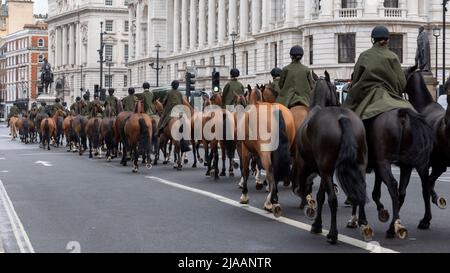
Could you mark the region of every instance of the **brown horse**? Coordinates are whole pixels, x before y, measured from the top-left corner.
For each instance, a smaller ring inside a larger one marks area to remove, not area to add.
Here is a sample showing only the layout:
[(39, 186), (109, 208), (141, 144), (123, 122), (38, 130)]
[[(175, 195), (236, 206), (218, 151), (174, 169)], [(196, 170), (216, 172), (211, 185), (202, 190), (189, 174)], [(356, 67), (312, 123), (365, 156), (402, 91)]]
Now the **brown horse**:
[(133, 168), (133, 172), (138, 172), (138, 161), (139, 155), (142, 155), (143, 161), (146, 164), (147, 168), (151, 168), (151, 160), (150, 155), (151, 151), (152, 129), (152, 120), (144, 111), (143, 101), (138, 100), (136, 103), (134, 114), (133, 112), (125, 123), (124, 130), (125, 135), (124, 148), (124, 153), (125, 155), (127, 150), (131, 150), (134, 157)]
[(52, 118), (55, 124), (56, 128), (54, 140), (56, 144), (57, 147), (59, 147), (60, 143), (62, 146), (63, 128), (62, 126), (63, 124), (65, 112), (64, 111), (59, 109), (54, 114)]
[(64, 119), (62, 127), (66, 141), (67, 152), (69, 152), (73, 149), (75, 149), (76, 137), (73, 130), (72, 123), (74, 116), (73, 112), (72, 112)]
[(128, 111), (121, 111), (118, 115), (115, 120), (114, 127), (115, 143), (118, 148), (119, 143), (122, 143), (122, 149), (123, 147), (122, 154), (122, 158), (120, 163), (124, 166), (128, 165), (127, 164), (127, 156), (124, 145), (123, 144), (125, 143), (126, 139), (124, 128), (126, 122), (133, 113), (134, 112)]
[(94, 104), (92, 109), (91, 112), (91, 116), (92, 116), (87, 122), (85, 129), (85, 134), (86, 134), (89, 141), (89, 158), (93, 158), (92, 152), (92, 148), (93, 150), (94, 148), (95, 152), (94, 154), (100, 158), (101, 158), (101, 146), (100, 129), (100, 125), (102, 121), (101, 117), (97, 117), (97, 113), (101, 113), (102, 109), (96, 104)]
[[(328, 202), (331, 212), (331, 226), (327, 238), (329, 243), (336, 244), (338, 235), (336, 222), (337, 208), (337, 199), (332, 177), (335, 173), (344, 191), (353, 205), (352, 218), (347, 226), (354, 229), (360, 224), (365, 240), (371, 240), (373, 232), (369, 226), (365, 214), (366, 192), (365, 173), (367, 166), (368, 151), (366, 140), (364, 125), (358, 116), (348, 109), (340, 108), (335, 87), (331, 83), (328, 73), (326, 71), (326, 78), (318, 80), (314, 92), (314, 96), (311, 105), (312, 109), (306, 120), (296, 134), (297, 151), (294, 167), (296, 175), (293, 181), (293, 191), (301, 196), (303, 200), (308, 200), (308, 209), (314, 210), (315, 203), (310, 195), (310, 186), (307, 182), (309, 176), (314, 173), (320, 174), (321, 182), (317, 197), (318, 208), (316, 217), (311, 229), (312, 233), (322, 233), (322, 209), (325, 199), (325, 192), (328, 196)], [(359, 219), (356, 215), (357, 207), (359, 207)]]
[(10, 135), (11, 135), (13, 139), (17, 138), (17, 125), (16, 125), (19, 119), (19, 118), (14, 116), (10, 118), (9, 121)]
[(115, 118), (112, 114), (112, 111), (110, 105), (108, 104), (105, 109), (105, 117), (101, 120), (100, 127), (100, 142), (101, 142), (105, 143), (107, 151), (106, 154), (107, 161), (110, 162), (113, 156), (117, 156), (116, 144), (115, 139), (116, 139), (115, 132), (114, 128)]
[(53, 118), (44, 118), (41, 122), (40, 126), (40, 130), (42, 137), (41, 141), (42, 145), (42, 148), (45, 149), (45, 145), (47, 144), (47, 149), (50, 150), (50, 143), (53, 136), (53, 140), (56, 136), (56, 124)]
[[(237, 148), (241, 162), (241, 169), (243, 177), (242, 192), (240, 202), (246, 205), (249, 201), (248, 194), (247, 182), (249, 175), (249, 169), (251, 154), (256, 155), (261, 161), (261, 165), (266, 171), (266, 179), (269, 184), (269, 193), (264, 204), (265, 209), (273, 212), (276, 217), (281, 216), (282, 210), (278, 202), (278, 189), (277, 185), (279, 181), (284, 181), (289, 172), (290, 162), (290, 150), (294, 141), (295, 133), (294, 119), (289, 109), (279, 104), (273, 104), (258, 102), (240, 116), (235, 113), (236, 127), (234, 132), (237, 143)], [(266, 147), (271, 141), (278, 140), (278, 145), (275, 147)], [(260, 126), (265, 126), (269, 139), (261, 134), (262, 131)], [(243, 139), (238, 139), (241, 137), (237, 134), (245, 135)]]
[(73, 133), (74, 139), (74, 141), (78, 149), (78, 152), (80, 156), (82, 155), (85, 150), (87, 150), (87, 140), (85, 128), (88, 120), (85, 116), (78, 114), (72, 120), (71, 128)]

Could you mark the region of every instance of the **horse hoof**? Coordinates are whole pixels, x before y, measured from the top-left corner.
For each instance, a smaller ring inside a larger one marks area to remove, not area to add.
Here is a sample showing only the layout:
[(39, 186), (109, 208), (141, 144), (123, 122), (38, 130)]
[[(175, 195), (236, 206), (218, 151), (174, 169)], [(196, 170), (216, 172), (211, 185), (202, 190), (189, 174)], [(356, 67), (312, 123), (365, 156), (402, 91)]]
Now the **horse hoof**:
[(394, 224), (395, 233), (399, 239), (404, 240), (408, 236), (408, 232), (405, 226), (401, 225), (401, 224), (400, 220), (397, 220)]
[(277, 218), (281, 217), (282, 213), (282, 209), (280, 205), (278, 204), (274, 204), (272, 209), (273, 213), (273, 215)]
[[(93, 158), (92, 153), (91, 155), (90, 153), (89, 158)], [(80, 155), (81, 155), (81, 154), (80, 153)]]
[(214, 171), (213, 169), (209, 171), (209, 175), (210, 177), (214, 177), (215, 175), (215, 169)]
[(209, 165), (207, 164), (209, 163), (205, 162), (202, 164), (206, 167)]
[(284, 181), (283, 186), (285, 187), (289, 187), (290, 185), (290, 181)]
[(151, 169), (152, 168), (152, 164), (148, 163), (147, 165), (146, 163), (146, 168), (149, 169)]
[(337, 185), (333, 185), (334, 190), (336, 195), (338, 195), (340, 191), (338, 186)]
[(307, 207), (304, 212), (306, 217), (310, 220), (313, 220), (315, 218), (316, 214), (316, 210), (314, 208), (308, 207)]
[(183, 163), (184, 161), (184, 164), (186, 164), (188, 163), (188, 159), (184, 159)]
[(307, 195), (306, 199), (307, 203), (310, 208), (316, 208), (316, 202), (313, 198), (312, 195)]
[(232, 172), (230, 172), (229, 175), (229, 177), (234, 177), (234, 173)]
[(428, 221), (422, 220), (419, 222), (418, 229), (425, 230), (429, 229), (430, 225), (430, 222)]
[(437, 206), (441, 209), (445, 209), (446, 207), (446, 199), (443, 197), (439, 197), (437, 201)]
[(257, 191), (262, 190), (263, 186), (263, 184), (261, 183), (256, 183), (256, 190), (259, 190)]
[(361, 228), (361, 232), (363, 237), (366, 242), (367, 240), (367, 242), (372, 240), (374, 233), (372, 228), (368, 225), (362, 225)]
[(112, 158), (110, 156), (108, 157), (107, 158), (107, 162), (111, 162)]
[(310, 232), (314, 234), (321, 234), (322, 232), (322, 226), (317, 225), (313, 224), (312, 223)]
[(182, 170), (182, 166), (178, 166), (176, 167), (177, 171), (181, 171)]
[(385, 209), (381, 209), (380, 211), (379, 209), (378, 217), (380, 221), (384, 223), (388, 221), (390, 217), (389, 212)]
[(247, 204), (249, 203), (249, 199), (247, 195), (242, 194), (240, 198), (240, 204)]
[(195, 162), (192, 166), (192, 168), (197, 168), (197, 166)]
[(353, 218), (349, 220), (346, 227), (350, 229), (356, 229), (358, 227), (357, 220), (356, 218), (352, 217)]
[(167, 165), (168, 163), (168, 161), (163, 161), (163, 165)]
[(225, 171), (221, 171), (220, 174), (220, 176), (226, 176), (226, 172)]
[(198, 158), (198, 160), (200, 164), (203, 163), (203, 159), (202, 158)]
[(133, 174), (134, 173), (137, 173), (138, 171), (138, 169), (136, 167), (132, 169)]
[(327, 236), (327, 242), (332, 245), (338, 244), (337, 243), (337, 235), (333, 235), (329, 234)]

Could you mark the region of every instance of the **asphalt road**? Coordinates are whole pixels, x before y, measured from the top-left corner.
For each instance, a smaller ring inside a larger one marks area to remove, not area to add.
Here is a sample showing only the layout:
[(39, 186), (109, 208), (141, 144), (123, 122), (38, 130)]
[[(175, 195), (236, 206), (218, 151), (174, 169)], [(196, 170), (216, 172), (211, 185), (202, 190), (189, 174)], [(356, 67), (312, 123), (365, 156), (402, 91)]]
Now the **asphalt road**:
[[(298, 207), (300, 201), (289, 189), (282, 186), (279, 198), (283, 209), (283, 217), (277, 219), (261, 209), (266, 195), (265, 191), (256, 191), (252, 177), (249, 181), (250, 206), (238, 205), (240, 191), (237, 186), (238, 177), (232, 178), (228, 177), (215, 181), (204, 175), (206, 169), (202, 166), (195, 169), (190, 167), (191, 162), (181, 171), (175, 171), (171, 165), (159, 165), (149, 169), (141, 168), (139, 174), (132, 174), (131, 166), (121, 167), (118, 158), (109, 163), (104, 159), (89, 159), (87, 155), (67, 153), (64, 148), (54, 148), (50, 151), (39, 149), (36, 144), (25, 145), (18, 141), (11, 141), (5, 126), (0, 124), (0, 251), (9, 252), (236, 252), (254, 253), (275, 252), (359, 252), (382, 251), (411, 252), (450, 252), (450, 211), (432, 207), (433, 217), (431, 229), (425, 231), (415, 228), (423, 215), (423, 205), (420, 182), (414, 174), (407, 193), (405, 205), (401, 212), (402, 222), (408, 229), (410, 235), (404, 240), (383, 238), (389, 223), (379, 223), (374, 203), (370, 202), (367, 207), (368, 219), (376, 234), (370, 244), (364, 242), (358, 230), (350, 230), (345, 227), (352, 209), (343, 206), (344, 194), (339, 194), (338, 225), (340, 235), (338, 245), (329, 245), (324, 236), (311, 234), (308, 229), (311, 222)], [(444, 196), (450, 194), (450, 173), (445, 173), (437, 184), (437, 192)], [(324, 230), (329, 227), (330, 218), (329, 207), (325, 204), (323, 216)], [(391, 211), (390, 200), (383, 185), (382, 198), (386, 207)], [(373, 186), (373, 176), (369, 175), (367, 179), (369, 196)], [(394, 168), (397, 178), (399, 172)]]

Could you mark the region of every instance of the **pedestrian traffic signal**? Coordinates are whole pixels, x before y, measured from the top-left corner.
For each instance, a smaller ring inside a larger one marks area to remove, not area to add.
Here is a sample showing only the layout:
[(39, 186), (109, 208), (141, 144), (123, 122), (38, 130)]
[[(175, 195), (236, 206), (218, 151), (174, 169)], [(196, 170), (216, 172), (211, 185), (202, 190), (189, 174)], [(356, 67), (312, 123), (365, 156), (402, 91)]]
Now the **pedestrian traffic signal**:
[(213, 71), (212, 74), (212, 91), (215, 92), (219, 92), (220, 88), (220, 73), (215, 71)]
[(186, 95), (189, 99), (190, 98), (191, 92), (195, 91), (195, 75), (193, 73), (187, 72), (186, 75), (186, 80), (185, 78), (186, 84)]

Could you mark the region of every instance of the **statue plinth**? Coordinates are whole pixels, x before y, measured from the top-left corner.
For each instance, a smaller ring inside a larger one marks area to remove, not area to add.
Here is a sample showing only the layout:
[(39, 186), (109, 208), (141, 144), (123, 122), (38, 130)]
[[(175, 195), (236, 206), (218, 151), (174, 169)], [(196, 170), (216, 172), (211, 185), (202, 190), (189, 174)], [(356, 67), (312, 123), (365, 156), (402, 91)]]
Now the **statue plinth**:
[(424, 80), (428, 90), (432, 97), (435, 102), (437, 101), (436, 94), (437, 87), (438, 83), (437, 79), (433, 74), (432, 72), (428, 71), (421, 71), (422, 76)]

